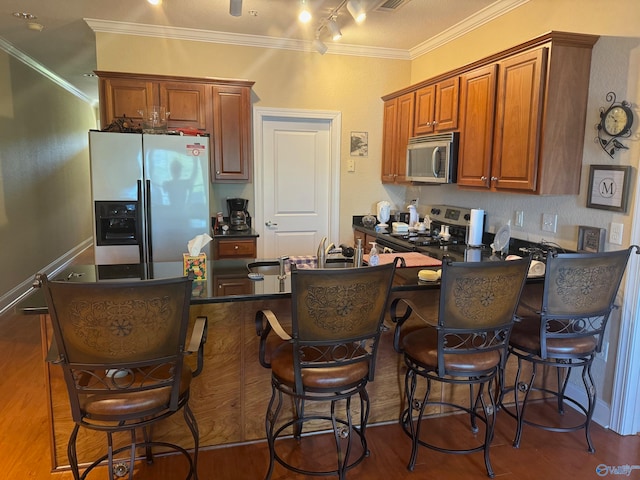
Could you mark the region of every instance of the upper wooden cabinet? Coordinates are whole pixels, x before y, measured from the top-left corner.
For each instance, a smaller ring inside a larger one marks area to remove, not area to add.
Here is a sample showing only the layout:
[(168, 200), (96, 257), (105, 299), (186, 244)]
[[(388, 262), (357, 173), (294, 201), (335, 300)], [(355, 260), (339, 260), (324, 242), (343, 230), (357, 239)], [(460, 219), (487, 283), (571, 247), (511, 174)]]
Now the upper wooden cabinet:
[(159, 82), (160, 105), (165, 106), (169, 113), (168, 128), (183, 128), (192, 127), (204, 130), (208, 130), (206, 120), (206, 105), (205, 94), (209, 86), (201, 83), (183, 82)]
[(409, 138), (414, 135), (413, 131), (414, 123), (414, 108), (415, 96), (413, 92), (384, 101), (383, 130), (382, 170), (381, 177), (382, 183), (406, 183), (406, 153)]
[(142, 111), (148, 106), (157, 104), (156, 99), (158, 94), (157, 89), (157, 84), (153, 82), (136, 78), (119, 77), (111, 78), (106, 78), (100, 77), (100, 109), (101, 125), (107, 126), (117, 118), (127, 117), (137, 124), (142, 122)]
[(426, 86), (415, 91), (415, 109), (414, 134), (415, 136), (452, 130), (454, 130), (458, 127), (459, 89), (460, 77), (453, 77), (445, 80), (436, 84)]
[(499, 72), (496, 117), (494, 133), (494, 147), (491, 172), (490, 186), (496, 189), (506, 189), (528, 191), (536, 191), (542, 105), (547, 56), (547, 48), (542, 48), (511, 57), (498, 63)]
[(156, 105), (164, 106), (169, 113), (168, 128), (195, 128), (206, 131), (210, 135), (211, 143), (211, 181), (235, 183), (248, 182), (251, 178), (251, 88), (254, 82), (235, 80), (209, 79), (132, 74), (113, 72), (95, 72), (99, 76), (100, 110), (101, 125), (105, 126), (124, 116), (129, 117), (136, 125), (142, 121), (141, 110)]
[[(386, 102), (411, 93), (415, 94), (415, 135), (437, 132), (443, 125), (460, 131), (460, 143), (458, 159), (458, 185), (488, 190), (545, 195), (579, 194), (592, 47), (598, 36), (555, 32), (551, 32), (538, 38), (384, 97)], [(457, 119), (458, 107), (460, 119), (458, 127), (443, 118)], [(429, 125), (429, 113), (433, 110), (436, 124)], [(392, 131), (385, 116), (385, 132)], [(440, 111), (438, 118), (438, 104), (449, 107)], [(458, 84), (461, 96), (458, 103)], [(383, 156), (383, 182), (385, 168)], [(442, 86), (440, 95), (437, 86)]]
[(497, 64), (476, 69), (461, 76), (460, 101), (460, 138), (458, 154), (459, 159), (457, 181), (459, 185), (478, 187), (488, 187), (491, 173), (491, 161), (493, 149), (493, 142)]
[(211, 92), (211, 109), (213, 113), (213, 127), (216, 141), (213, 146), (214, 156), (213, 173), (216, 181), (231, 181), (240, 182), (249, 180), (251, 152), (251, 133), (250, 112), (250, 90), (244, 87), (225, 85), (223, 86), (213, 86)]

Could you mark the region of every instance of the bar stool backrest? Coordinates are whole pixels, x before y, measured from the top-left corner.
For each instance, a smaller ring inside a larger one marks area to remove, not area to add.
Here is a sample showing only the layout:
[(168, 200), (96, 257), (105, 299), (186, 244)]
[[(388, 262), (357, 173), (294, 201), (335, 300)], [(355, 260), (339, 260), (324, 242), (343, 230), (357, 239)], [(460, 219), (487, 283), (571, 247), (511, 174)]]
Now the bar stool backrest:
[(292, 269), (292, 335), (296, 389), (302, 391), (302, 369), (307, 368), (328, 368), (369, 361), (368, 381), (373, 380), (376, 354), (395, 268), (394, 263), (372, 267), (333, 269)]
[(152, 415), (164, 409), (177, 411), (180, 383), (188, 324), (192, 280), (185, 277), (172, 279), (117, 282), (87, 282), (51, 281), (41, 274), (40, 278), (51, 318), (55, 342), (59, 352), (59, 363), (63, 369), (75, 422), (80, 422), (84, 415), (82, 404), (93, 395), (113, 397), (114, 402), (126, 402), (127, 394), (143, 392), (151, 398), (157, 393), (167, 398), (166, 391), (171, 390), (169, 404), (154, 406), (147, 414)]
[(541, 329), (540, 333), (541, 349), (541, 358), (547, 358), (547, 340), (552, 339), (566, 339), (593, 336), (597, 341), (597, 352), (601, 349), (604, 332), (611, 312), (615, 305), (616, 296), (625, 271), (629, 256), (634, 247), (628, 249), (610, 252), (559, 254), (549, 256), (546, 263), (545, 281), (541, 312)]
[(438, 376), (447, 375), (444, 358), (445, 355), (467, 355), (490, 350), (500, 350), (504, 360), (519, 298), (526, 279), (530, 262), (529, 258), (508, 261), (492, 262), (471, 262), (443, 263), (441, 283), (438, 324)]

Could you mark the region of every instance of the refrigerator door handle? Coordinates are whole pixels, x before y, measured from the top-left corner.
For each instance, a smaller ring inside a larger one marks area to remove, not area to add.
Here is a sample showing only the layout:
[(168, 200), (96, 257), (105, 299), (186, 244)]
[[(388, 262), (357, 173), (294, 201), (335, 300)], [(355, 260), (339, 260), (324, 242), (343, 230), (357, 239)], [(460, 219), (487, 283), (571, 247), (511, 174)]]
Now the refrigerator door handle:
[(145, 262), (151, 263), (153, 260), (152, 235), (151, 214), (151, 184), (150, 180), (146, 180), (146, 193), (145, 197), (146, 201), (146, 207), (145, 211), (146, 217), (146, 235), (147, 251), (148, 257)]
[(143, 229), (142, 208), (143, 203), (142, 188), (142, 180), (138, 179), (137, 181), (136, 216), (136, 238), (138, 243), (140, 263), (145, 263), (144, 252), (144, 246), (143, 235), (144, 227)]

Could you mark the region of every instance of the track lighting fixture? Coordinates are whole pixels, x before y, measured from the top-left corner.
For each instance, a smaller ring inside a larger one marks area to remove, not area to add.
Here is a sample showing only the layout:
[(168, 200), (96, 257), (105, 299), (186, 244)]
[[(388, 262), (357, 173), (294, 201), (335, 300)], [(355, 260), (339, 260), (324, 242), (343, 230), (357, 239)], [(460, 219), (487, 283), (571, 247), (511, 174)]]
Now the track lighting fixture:
[[(322, 31), (326, 29), (333, 41), (339, 40), (342, 36), (341, 30), (337, 20), (340, 12), (345, 6), (357, 24), (361, 22), (366, 18), (366, 11), (359, 0), (342, 0), (337, 6), (332, 9), (329, 15), (320, 20), (315, 32), (316, 37), (312, 44), (313, 48), (320, 53), (324, 54), (328, 48), (320, 39)], [(302, 10), (301, 15), (303, 10), (307, 8), (307, 0), (300, 0)], [(302, 22), (302, 15), (298, 17)], [(309, 19), (312, 17), (309, 11)]]
[(231, 16), (233, 16), (238, 17), (242, 15), (242, 0), (230, 0), (229, 12)]
[(366, 18), (366, 12), (359, 0), (347, 0), (347, 9), (356, 22), (357, 23), (362, 23)]
[(330, 35), (331, 33), (331, 40), (335, 41), (340, 40), (341, 37), (342, 39), (342, 31), (341, 33), (340, 28), (337, 23), (335, 17), (334, 17), (327, 22), (327, 27), (329, 30)]
[(327, 27), (331, 35), (333, 41), (335, 41), (339, 40), (342, 36), (339, 26), (336, 21), (334, 17), (329, 20), (327, 24)]
[(302, 23), (308, 23), (311, 19), (312, 17), (311, 12), (309, 9), (307, 0), (300, 0), (300, 10), (298, 18)]
[(152, 5), (158, 5), (162, 4), (162, 0), (148, 0), (146, 1)]
[(319, 53), (323, 55), (327, 52), (328, 48), (327, 45), (322, 42), (319, 38), (316, 38), (312, 43), (313, 48)]

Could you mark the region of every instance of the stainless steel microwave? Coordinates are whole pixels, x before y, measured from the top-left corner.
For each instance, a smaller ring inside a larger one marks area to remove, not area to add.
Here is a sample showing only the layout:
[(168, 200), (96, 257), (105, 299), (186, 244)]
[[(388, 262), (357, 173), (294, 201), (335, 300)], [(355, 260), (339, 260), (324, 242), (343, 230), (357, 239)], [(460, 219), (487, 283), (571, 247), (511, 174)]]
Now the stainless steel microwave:
[(459, 132), (429, 135), (409, 138), (406, 161), (406, 178), (411, 181), (427, 183), (455, 183), (457, 174), (457, 161), (459, 138)]

